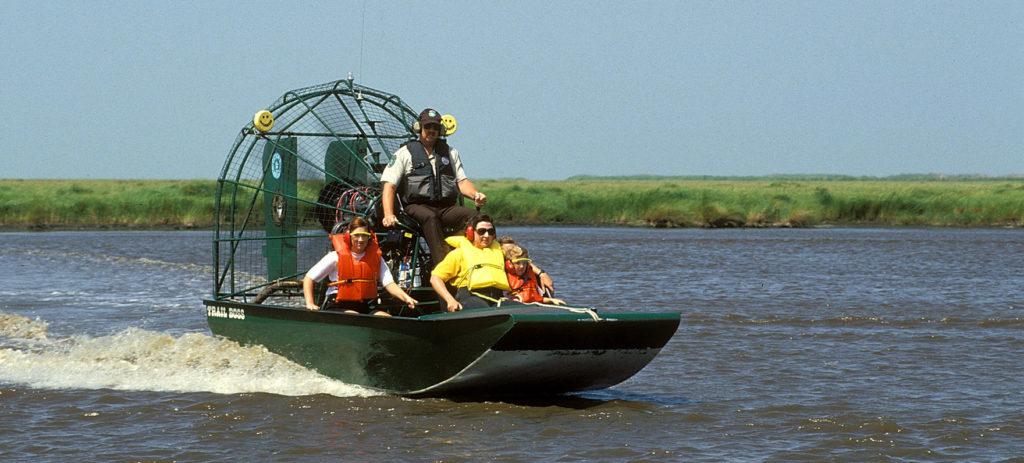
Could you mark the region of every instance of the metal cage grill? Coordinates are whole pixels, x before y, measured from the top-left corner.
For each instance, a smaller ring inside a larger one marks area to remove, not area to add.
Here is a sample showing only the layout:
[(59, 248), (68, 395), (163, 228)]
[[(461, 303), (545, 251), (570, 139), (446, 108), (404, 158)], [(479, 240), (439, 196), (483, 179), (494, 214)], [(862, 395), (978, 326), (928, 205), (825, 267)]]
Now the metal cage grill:
[(231, 148), (218, 180), (218, 198), (214, 248), (215, 267), (214, 298), (259, 302), (272, 298), (275, 304), (302, 306), (300, 281), (305, 272), (331, 248), (326, 234), (338, 219), (347, 215), (366, 215), (379, 199), (379, 175), (401, 144), (415, 137), (412, 127), (417, 115), (397, 96), (355, 84), (350, 80), (341, 80), (286, 92), (267, 109), (273, 116), (273, 126), (262, 132), (251, 122), (243, 128)]

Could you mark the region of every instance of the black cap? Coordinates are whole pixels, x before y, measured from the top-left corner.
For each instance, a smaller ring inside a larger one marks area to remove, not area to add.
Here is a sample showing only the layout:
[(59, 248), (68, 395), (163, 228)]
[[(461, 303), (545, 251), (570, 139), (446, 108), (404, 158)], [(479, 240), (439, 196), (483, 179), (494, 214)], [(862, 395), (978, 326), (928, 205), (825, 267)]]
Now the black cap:
[(441, 125), (441, 116), (436, 110), (429, 108), (422, 110), (419, 116), (419, 120), (420, 127), (425, 127), (430, 124), (434, 124)]

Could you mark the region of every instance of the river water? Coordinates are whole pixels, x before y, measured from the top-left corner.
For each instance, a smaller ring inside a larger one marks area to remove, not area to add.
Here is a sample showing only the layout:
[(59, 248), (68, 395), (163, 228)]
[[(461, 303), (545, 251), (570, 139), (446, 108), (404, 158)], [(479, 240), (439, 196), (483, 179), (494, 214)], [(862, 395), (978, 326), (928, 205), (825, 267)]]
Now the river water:
[(1024, 438), (1024, 229), (793, 229), (735, 230), (519, 227), (507, 229), (554, 278), (559, 297), (603, 311), (681, 311), (681, 328), (659, 356), (637, 376), (608, 390), (560, 397), (486, 402), (396, 398), (320, 376), (256, 347), (245, 348), (210, 335), (200, 299), (212, 292), (210, 232), (80, 232), (0, 233), (0, 461), (445, 461), (1024, 461)]

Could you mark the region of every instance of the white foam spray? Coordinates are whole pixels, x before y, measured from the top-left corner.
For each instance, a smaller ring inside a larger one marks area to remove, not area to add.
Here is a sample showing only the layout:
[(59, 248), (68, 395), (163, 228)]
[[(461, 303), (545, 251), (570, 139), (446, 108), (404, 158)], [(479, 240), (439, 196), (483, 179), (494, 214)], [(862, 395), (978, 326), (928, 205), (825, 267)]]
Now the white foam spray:
[(111, 335), (98, 337), (78, 336), (56, 340), (49, 339), (46, 322), (0, 312), (0, 383), (21, 384), (37, 388), (64, 389), (101, 389), (196, 392), (231, 394), (261, 392), (292, 396), (327, 394), (343, 397), (379, 395), (376, 391), (334, 380), (302, 367), (261, 347), (243, 347), (234, 342), (201, 333), (188, 333), (178, 336), (133, 328)]

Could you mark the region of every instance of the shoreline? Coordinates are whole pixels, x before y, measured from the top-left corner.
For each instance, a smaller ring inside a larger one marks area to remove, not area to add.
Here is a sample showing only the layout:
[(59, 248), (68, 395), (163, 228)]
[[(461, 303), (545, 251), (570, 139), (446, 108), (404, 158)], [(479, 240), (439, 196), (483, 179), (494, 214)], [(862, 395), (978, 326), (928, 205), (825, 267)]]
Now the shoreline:
[[(979, 224), (974, 225), (917, 223), (913, 224), (899, 224), (879, 222), (854, 222), (820, 223), (804, 226), (784, 225), (766, 225), (762, 224), (733, 226), (685, 226), (681, 225), (663, 226), (644, 224), (614, 223), (577, 223), (561, 222), (557, 223), (521, 222), (503, 222), (501, 226), (573, 227), (638, 228), (661, 229), (769, 229), (802, 228), (810, 229), (819, 228), (908, 228), (995, 229), (1005, 229), (1024, 228), (1024, 222), (1018, 222)], [(215, 228), (211, 225), (200, 226), (196, 225), (154, 225), (150, 226), (140, 225), (69, 224), (21, 225), (0, 224), (0, 234), (11, 233), (61, 233), (61, 231), (207, 231), (212, 234)], [(319, 229), (319, 227), (310, 225), (301, 229)]]
[[(490, 198), (484, 210), (499, 223), (526, 226), (616, 226), (638, 228), (750, 228), (893, 227), (1024, 228), (1024, 178), (972, 179), (811, 179), (770, 177), (735, 179), (643, 178), (619, 179), (572, 179), (561, 181), (539, 181), (516, 179), (482, 179), (475, 182)], [(217, 180), (36, 180), (0, 179), (0, 231), (108, 230), (212, 230), (217, 220)], [(298, 183), (300, 202), (296, 213), (302, 227), (316, 227), (314, 204), (323, 181), (307, 180)], [(263, 223), (265, 211), (259, 206), (247, 218), (255, 223)]]

